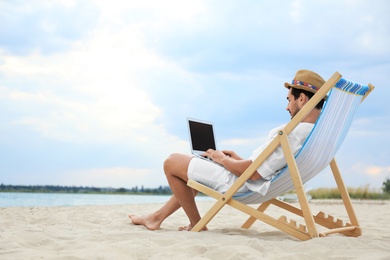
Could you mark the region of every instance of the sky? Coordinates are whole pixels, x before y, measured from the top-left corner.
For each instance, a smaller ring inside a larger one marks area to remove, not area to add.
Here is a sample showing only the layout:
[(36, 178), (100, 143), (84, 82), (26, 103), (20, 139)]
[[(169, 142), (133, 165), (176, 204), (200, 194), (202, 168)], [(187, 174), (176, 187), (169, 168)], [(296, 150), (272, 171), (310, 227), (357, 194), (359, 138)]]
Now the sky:
[[(13, 1), (0, 0), (0, 183), (16, 185), (52, 185), (124, 188), (168, 186), (162, 166), (165, 159), (173, 152), (190, 153), (188, 130), (185, 118), (190, 117), (214, 122), (218, 149), (232, 149), (243, 157), (249, 157), (254, 149), (263, 143), (270, 129), (291, 120), (285, 108), (287, 104), (284, 82), (290, 82), (298, 69), (311, 69), (327, 79), (338, 70), (344, 78), (363, 84), (372, 83), (377, 88), (362, 104), (346, 138), (336, 157), (347, 187), (379, 189), (390, 174), (390, 110), (386, 104), (390, 91), (388, 86), (390, 71), (390, 2), (385, 0), (335, 0), (327, 1), (295, 0), (276, 1), (168, 0), (163, 1), (47, 0)], [(327, 168), (307, 184), (310, 188), (335, 187), (331, 171)]]

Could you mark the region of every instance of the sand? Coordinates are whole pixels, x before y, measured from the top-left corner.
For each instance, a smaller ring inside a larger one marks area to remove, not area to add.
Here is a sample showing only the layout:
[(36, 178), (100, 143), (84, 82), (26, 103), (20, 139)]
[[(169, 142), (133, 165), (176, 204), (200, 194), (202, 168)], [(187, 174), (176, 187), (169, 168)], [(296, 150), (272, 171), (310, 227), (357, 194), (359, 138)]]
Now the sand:
[[(302, 242), (263, 223), (258, 222), (248, 230), (238, 228), (245, 219), (245, 215), (229, 207), (225, 207), (215, 219), (208, 224), (209, 231), (198, 233), (194, 232), (176, 231), (177, 227), (189, 223), (181, 209), (165, 221), (160, 230), (150, 231), (141, 226), (131, 224), (126, 213), (146, 214), (162, 206), (157, 204), (62, 207), (32, 207), (0, 208), (0, 259), (262, 259), (390, 259), (390, 201), (354, 201), (355, 210), (364, 234), (357, 238), (346, 237), (338, 234)], [(313, 201), (311, 205), (315, 214), (319, 209), (344, 218), (346, 214), (340, 201)], [(210, 207), (212, 202), (200, 202), (199, 207), (202, 214)]]

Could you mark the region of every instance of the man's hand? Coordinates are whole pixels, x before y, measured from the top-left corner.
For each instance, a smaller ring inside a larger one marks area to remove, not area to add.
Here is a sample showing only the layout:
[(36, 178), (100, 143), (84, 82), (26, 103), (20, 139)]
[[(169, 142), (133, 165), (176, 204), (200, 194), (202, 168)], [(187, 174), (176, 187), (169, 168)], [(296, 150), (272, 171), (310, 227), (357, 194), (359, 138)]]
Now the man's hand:
[(241, 160), (243, 159), (234, 152), (235, 151), (229, 150), (222, 150), (222, 154), (223, 153), (227, 156), (233, 159), (237, 160)]
[[(204, 156), (208, 157), (214, 161), (215, 162), (220, 164), (235, 175), (237, 176), (241, 176), (241, 175), (248, 167), (252, 162), (251, 160), (245, 160), (238, 156), (235, 152), (227, 150), (220, 151), (218, 150), (209, 149), (204, 153), (201, 155)], [(261, 175), (256, 171), (250, 178), (250, 180), (257, 180), (261, 178)]]
[(225, 159), (228, 155), (223, 152), (218, 150), (209, 149), (204, 153), (201, 155), (209, 158), (215, 162), (221, 164), (222, 164), (223, 159)]

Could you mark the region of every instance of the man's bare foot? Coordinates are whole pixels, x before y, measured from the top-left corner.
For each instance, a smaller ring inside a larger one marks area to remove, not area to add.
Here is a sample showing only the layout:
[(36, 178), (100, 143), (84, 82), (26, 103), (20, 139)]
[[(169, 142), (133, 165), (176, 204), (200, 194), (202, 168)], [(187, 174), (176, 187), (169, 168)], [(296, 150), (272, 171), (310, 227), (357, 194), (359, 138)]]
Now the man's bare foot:
[[(190, 224), (187, 226), (182, 226), (181, 228), (180, 226), (178, 230), (181, 231), (191, 231), (192, 227), (192, 225)], [(203, 231), (207, 231), (208, 230), (207, 227), (205, 227), (201, 230)]]
[(148, 215), (138, 216), (131, 214), (128, 215), (128, 216), (133, 224), (138, 225), (142, 225), (146, 227), (147, 229), (152, 230), (157, 230), (160, 228), (161, 222), (155, 220), (152, 215)]

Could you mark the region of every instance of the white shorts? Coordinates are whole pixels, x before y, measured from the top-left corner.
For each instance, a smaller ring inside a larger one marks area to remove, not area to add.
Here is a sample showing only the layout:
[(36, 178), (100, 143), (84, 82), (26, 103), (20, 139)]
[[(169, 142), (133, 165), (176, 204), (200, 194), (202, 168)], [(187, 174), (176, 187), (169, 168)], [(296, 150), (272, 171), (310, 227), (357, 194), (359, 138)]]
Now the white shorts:
[[(195, 157), (193, 157), (190, 162), (188, 168), (188, 178), (192, 180), (196, 181), (200, 183), (221, 193), (225, 193), (232, 185), (238, 177), (223, 167), (215, 163)], [(249, 190), (244, 184), (237, 192), (236, 194), (245, 193), (249, 191)]]

